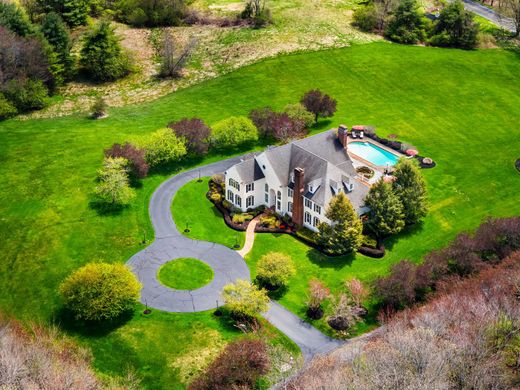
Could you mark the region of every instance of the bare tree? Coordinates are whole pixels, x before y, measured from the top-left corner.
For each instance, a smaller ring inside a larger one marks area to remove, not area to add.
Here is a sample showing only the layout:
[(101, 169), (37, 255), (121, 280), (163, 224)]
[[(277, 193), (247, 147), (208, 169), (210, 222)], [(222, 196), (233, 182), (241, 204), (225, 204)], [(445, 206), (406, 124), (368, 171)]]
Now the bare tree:
[(520, 34), (520, 0), (501, 0), (499, 3), (499, 10), (504, 16), (512, 19), (514, 26), (515, 31), (514, 33), (514, 37), (518, 37)]
[(172, 35), (169, 31), (165, 31), (163, 41), (161, 52), (161, 68), (160, 73), (161, 77), (179, 77), (181, 71), (184, 67), (189, 59), (198, 41), (194, 37), (182, 48), (177, 48), (175, 41)]

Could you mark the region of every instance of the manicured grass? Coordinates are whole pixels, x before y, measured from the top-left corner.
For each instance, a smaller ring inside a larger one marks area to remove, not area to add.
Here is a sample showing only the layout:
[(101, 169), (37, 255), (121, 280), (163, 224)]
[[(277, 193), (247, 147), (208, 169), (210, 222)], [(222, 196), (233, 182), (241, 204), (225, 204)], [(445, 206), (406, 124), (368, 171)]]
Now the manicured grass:
[[(173, 200), (172, 207), (172, 212), (175, 223), (183, 233), (185, 235), (191, 238), (209, 241), (218, 243), (234, 249), (236, 244), (242, 247), (245, 239), (245, 232), (241, 232), (229, 229), (225, 223), (221, 213), (214, 206), (205, 196), (209, 189), (208, 184), (209, 178), (205, 177), (200, 180), (196, 179), (187, 184), (180, 189)], [(189, 228), (189, 232), (183, 231), (187, 225)]]
[(180, 258), (172, 261), (168, 262), (161, 266), (158, 272), (158, 280), (167, 287), (180, 290), (193, 290), (202, 287), (207, 284), (213, 279), (214, 275), (212, 268), (207, 265), (203, 262), (197, 259), (191, 258)]
[[(97, 170), (101, 163), (103, 149), (134, 136), (147, 134), (173, 120), (196, 115), (210, 124), (231, 115), (245, 115), (252, 108), (270, 105), (276, 110), (296, 100), (308, 89), (320, 88), (338, 99), (338, 111), (331, 121), (322, 121), (317, 131), (342, 123), (374, 124), (381, 135), (395, 133), (438, 162), (438, 167), (425, 172), (432, 210), (423, 225), (389, 243), (387, 258), (375, 260), (358, 256), (341, 264), (307, 258), (307, 250), (289, 237), (261, 235), (248, 260), (253, 265), (261, 252), (279, 248), (293, 251), (293, 259), (298, 266), (328, 273), (339, 272), (326, 283), (337, 290), (343, 278), (356, 273), (365, 280), (387, 271), (390, 264), (404, 257), (417, 261), (431, 249), (443, 246), (460, 231), (474, 228), (488, 215), (507, 216), (520, 214), (520, 179), (514, 167), (520, 135), (520, 60), (516, 54), (500, 50), (466, 51), (378, 43), (337, 50), (279, 57), (175, 93), (152, 103), (109, 110), (111, 116), (98, 122), (77, 116), (46, 120), (21, 121), (11, 120), (0, 123), (0, 292), (0, 310), (23, 319), (45, 322), (59, 319), (60, 301), (56, 286), (71, 272), (87, 262), (96, 260), (123, 262), (142, 247), (143, 234), (149, 242), (153, 235), (147, 211), (150, 195), (165, 178), (184, 168), (220, 159), (225, 155), (213, 154), (205, 160), (184, 162), (170, 170), (152, 174), (137, 191), (137, 197), (131, 205), (117, 213), (103, 215), (90, 205)], [(202, 339), (193, 341), (189, 322), (207, 314), (176, 315), (154, 311), (154, 317), (142, 318), (136, 315), (120, 328), (98, 337), (78, 336), (85, 345), (91, 346), (96, 369), (109, 375), (124, 375), (127, 366), (144, 374), (143, 388), (182, 386), (178, 372), (170, 367), (181, 361), (193, 342), (209, 343), (211, 326), (224, 338), (220, 326), (200, 320)], [(281, 301), (297, 313), (304, 299), (305, 276), (296, 274)], [(123, 351), (116, 360), (114, 350)]]

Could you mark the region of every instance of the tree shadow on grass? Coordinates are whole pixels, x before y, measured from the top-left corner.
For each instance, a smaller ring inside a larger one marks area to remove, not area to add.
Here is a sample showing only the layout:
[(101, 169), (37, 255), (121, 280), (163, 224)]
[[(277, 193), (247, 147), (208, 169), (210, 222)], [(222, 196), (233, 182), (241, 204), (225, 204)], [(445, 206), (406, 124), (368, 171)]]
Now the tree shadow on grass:
[(307, 252), (307, 258), (313, 263), (317, 265), (321, 268), (332, 268), (336, 270), (341, 269), (346, 266), (350, 266), (355, 257), (355, 253), (352, 253), (340, 256), (328, 256), (322, 253), (315, 249), (309, 249)]
[(418, 234), (422, 232), (424, 228), (423, 221), (418, 223), (407, 227), (397, 235), (391, 236), (383, 240), (384, 247), (388, 250), (393, 250), (394, 245), (398, 244), (400, 239), (413, 236)]
[(98, 338), (106, 336), (115, 330), (124, 325), (132, 319), (134, 315), (134, 310), (129, 310), (123, 313), (118, 317), (116, 319), (104, 321), (91, 321), (77, 320), (71, 311), (63, 307), (58, 310), (54, 316), (53, 322), (62, 329), (68, 333), (90, 338)]
[(94, 199), (89, 202), (89, 208), (95, 210), (99, 216), (113, 216), (120, 215), (124, 209), (128, 207), (127, 205), (113, 204), (107, 203), (98, 199)]

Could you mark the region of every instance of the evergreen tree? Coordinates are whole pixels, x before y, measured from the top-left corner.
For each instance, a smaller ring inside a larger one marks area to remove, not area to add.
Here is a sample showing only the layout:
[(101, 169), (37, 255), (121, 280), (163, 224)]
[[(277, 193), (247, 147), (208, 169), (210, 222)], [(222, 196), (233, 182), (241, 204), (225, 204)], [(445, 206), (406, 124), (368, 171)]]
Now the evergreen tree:
[(41, 31), (53, 49), (57, 56), (57, 61), (63, 69), (63, 75), (65, 79), (70, 79), (73, 74), (74, 61), (71, 55), (71, 46), (72, 46), (69, 32), (62, 18), (56, 12), (50, 12), (44, 16), (41, 26)]
[(426, 35), (425, 30), (426, 22), (423, 11), (421, 10), (417, 0), (402, 0), (396, 10), (392, 19), (388, 25), (385, 34), (388, 38), (399, 43), (412, 44), (424, 41)]
[(393, 184), (394, 192), (400, 200), (403, 206), (406, 224), (413, 224), (419, 222), (427, 213), (426, 187), (425, 182), (420, 172), (417, 160), (401, 158), (396, 165), (394, 175), (396, 179)]
[(19, 36), (25, 37), (34, 33), (34, 28), (32, 24), (27, 16), (24, 11), (15, 4), (10, 2), (0, 1), (0, 26), (2, 26), (13, 32)]
[(86, 24), (91, 4), (91, 0), (38, 0), (38, 3), (41, 8), (47, 12), (51, 12), (53, 11), (59, 14), (67, 24), (69, 27), (75, 27)]
[(377, 237), (383, 237), (397, 233), (403, 229), (405, 225), (404, 217), (403, 206), (399, 198), (393, 193), (392, 186), (380, 179), (377, 183), (372, 186), (365, 200), (365, 205), (370, 208), (366, 225)]
[(318, 241), (324, 248), (328, 252), (332, 254), (344, 254), (355, 250), (361, 245), (362, 237), (362, 223), (347, 197), (344, 193), (340, 193), (330, 201), (325, 215), (333, 224), (322, 223), (318, 225), (319, 232), (318, 235)]
[(462, 2), (458, 0), (447, 5), (441, 12), (439, 17), (434, 26), (430, 44), (437, 46), (443, 46), (458, 47), (468, 49), (475, 48), (478, 42), (477, 36), (479, 31), (479, 25), (474, 21), (473, 14), (465, 10)]
[(96, 81), (111, 81), (126, 76), (130, 71), (130, 62), (128, 57), (121, 47), (119, 39), (108, 21), (102, 21), (91, 33), (87, 35), (81, 53), (80, 62), (86, 74)]

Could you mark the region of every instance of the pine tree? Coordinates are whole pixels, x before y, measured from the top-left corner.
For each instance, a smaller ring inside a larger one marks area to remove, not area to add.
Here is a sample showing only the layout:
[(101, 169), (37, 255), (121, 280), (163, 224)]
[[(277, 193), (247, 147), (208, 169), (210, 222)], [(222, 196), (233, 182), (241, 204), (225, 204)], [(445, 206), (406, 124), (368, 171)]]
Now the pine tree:
[(330, 201), (325, 215), (333, 224), (321, 223), (318, 227), (319, 231), (318, 238), (319, 242), (324, 248), (328, 252), (332, 254), (342, 254), (354, 251), (361, 245), (362, 237), (362, 223), (347, 197), (344, 193), (340, 193)]
[(396, 165), (394, 175), (396, 179), (393, 184), (394, 192), (400, 200), (403, 206), (406, 224), (410, 225), (419, 222), (427, 213), (426, 187), (424, 179), (421, 174), (416, 160), (402, 158)]
[(393, 192), (391, 184), (387, 183), (380, 179), (377, 183), (372, 186), (365, 200), (365, 205), (370, 208), (368, 215), (367, 227), (378, 237), (383, 237), (397, 233), (403, 229), (405, 225), (403, 206), (399, 198)]
[(73, 76), (74, 61), (71, 55), (71, 46), (72, 46), (69, 32), (62, 18), (56, 12), (50, 12), (44, 16), (41, 26), (41, 31), (53, 49), (57, 56), (57, 60), (63, 68), (63, 75), (65, 79), (69, 79)]
[(392, 40), (400, 43), (413, 44), (424, 41), (426, 37), (425, 27), (426, 23), (423, 12), (421, 10), (417, 0), (401, 0), (401, 1), (394, 14), (393, 18), (390, 22), (385, 32), (385, 35)]

